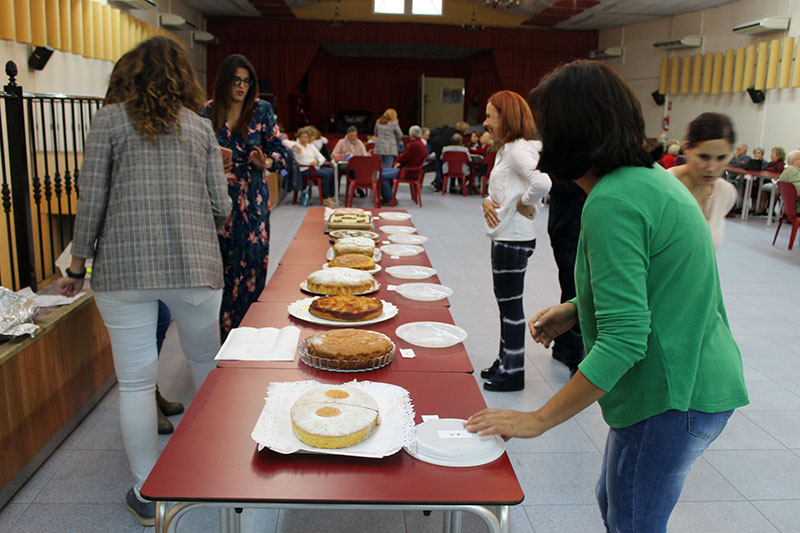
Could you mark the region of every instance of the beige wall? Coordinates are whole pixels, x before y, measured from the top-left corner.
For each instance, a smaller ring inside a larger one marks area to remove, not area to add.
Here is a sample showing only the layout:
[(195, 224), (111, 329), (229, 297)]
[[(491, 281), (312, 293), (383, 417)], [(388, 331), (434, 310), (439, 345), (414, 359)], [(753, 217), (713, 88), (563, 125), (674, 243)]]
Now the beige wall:
[[(602, 31), (599, 35), (599, 47), (624, 46), (624, 57), (604, 60), (616, 69), (631, 86), (641, 100), (648, 136), (654, 137), (662, 133), (662, 119), (668, 114), (670, 121), (669, 138), (683, 139), (688, 124), (695, 116), (707, 110), (729, 114), (735, 123), (739, 140), (753, 147), (758, 145), (768, 147), (780, 145), (788, 150), (800, 147), (800, 88), (766, 90), (766, 103), (759, 105), (753, 104), (746, 92), (713, 95), (705, 94), (667, 95), (667, 102), (672, 102), (672, 107), (655, 105), (650, 93), (658, 89), (661, 58), (666, 57), (692, 55), (696, 53), (720, 52), (766, 41), (800, 36), (800, 0), (741, 0), (715, 8)], [(755, 36), (738, 35), (730, 31), (734, 26), (768, 16), (788, 16), (793, 18), (788, 31)], [(689, 35), (701, 35), (705, 38), (700, 49), (661, 51), (651, 46), (654, 41), (683, 37)]]
[[(9, 40), (0, 40), (0, 64), (5, 65), (6, 61), (12, 60), (17, 64), (19, 71), (17, 82), (27, 92), (50, 93), (61, 93), (75, 95), (102, 96), (105, 94), (109, 76), (113, 67), (113, 62), (88, 58), (67, 52), (56, 50), (43, 70), (39, 71), (28, 68), (29, 45)], [(198, 12), (188, 6), (188, 0), (157, 0), (158, 8), (150, 10), (135, 10), (128, 13), (152, 25), (158, 25), (158, 13), (175, 13), (194, 23), (198, 29), (205, 29), (205, 18)], [(192, 43), (190, 30), (172, 32), (182, 40), (189, 52), (201, 85), (205, 88), (206, 80), (206, 51), (204, 45)], [(0, 86), (7, 84), (8, 80), (3, 70)]]

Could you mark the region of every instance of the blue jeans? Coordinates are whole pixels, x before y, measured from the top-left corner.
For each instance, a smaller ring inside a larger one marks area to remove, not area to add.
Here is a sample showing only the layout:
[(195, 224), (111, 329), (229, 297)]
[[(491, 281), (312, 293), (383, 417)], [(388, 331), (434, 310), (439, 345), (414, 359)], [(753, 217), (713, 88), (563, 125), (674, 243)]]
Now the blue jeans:
[(386, 169), (387, 168), (391, 168), (394, 162), (396, 156), (392, 155), (380, 155), (380, 156), (382, 163), (382, 168)]
[(596, 493), (602, 517), (608, 531), (616, 533), (665, 533), (670, 515), (677, 502), (691, 466), (722, 431), (733, 411), (714, 413), (705, 413), (693, 410), (685, 411), (670, 410), (622, 429), (611, 428), (608, 434), (602, 470)]
[(382, 200), (389, 201), (393, 198), (393, 180), (397, 178), (399, 174), (399, 168), (382, 168), (381, 185), (381, 192)]
[[(330, 167), (318, 167), (316, 170), (316, 175), (321, 179), (323, 194), (323, 198), (329, 198), (334, 196), (334, 191), (335, 187), (334, 182), (334, 170)], [(310, 174), (309, 168), (302, 171), (302, 175), (306, 176)]]

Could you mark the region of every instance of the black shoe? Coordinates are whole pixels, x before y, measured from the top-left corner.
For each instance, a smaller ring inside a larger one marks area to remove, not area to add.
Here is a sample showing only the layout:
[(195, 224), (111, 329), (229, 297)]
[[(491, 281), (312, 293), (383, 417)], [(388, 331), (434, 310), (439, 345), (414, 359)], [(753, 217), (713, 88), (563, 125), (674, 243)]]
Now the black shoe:
[(126, 506), (140, 524), (146, 527), (153, 527), (155, 524), (155, 510), (156, 504), (154, 501), (142, 502), (138, 499), (134, 492), (133, 488), (130, 488), (126, 496)]
[(438, 187), (434, 185), (433, 188), (434, 192), (436, 193), (440, 193), (441, 191), (441, 187)]
[(360, 198), (362, 198), (366, 197), (366, 193), (364, 190), (360, 189), (356, 189), (355, 192), (356, 196)]
[(491, 366), (481, 370), (480, 377), (483, 379), (490, 379), (494, 376), (497, 371), (499, 367), (499, 361), (496, 360)]
[(488, 391), (501, 392), (505, 392), (518, 391), (524, 388), (524, 377), (513, 377), (515, 378), (497, 379), (493, 378), (483, 383), (483, 388)]

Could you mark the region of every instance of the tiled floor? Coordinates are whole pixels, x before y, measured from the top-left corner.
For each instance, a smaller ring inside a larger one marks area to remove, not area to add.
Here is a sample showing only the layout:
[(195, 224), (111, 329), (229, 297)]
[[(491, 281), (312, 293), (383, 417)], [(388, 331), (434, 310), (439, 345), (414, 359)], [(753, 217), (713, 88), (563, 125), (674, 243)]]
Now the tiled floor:
[[(734, 414), (724, 434), (694, 466), (670, 523), (670, 531), (737, 532), (798, 531), (800, 520), (800, 328), (793, 312), (798, 302), (794, 292), (800, 272), (800, 249), (786, 251), (789, 229), (784, 227), (776, 247), (770, 245), (775, 230), (766, 228), (763, 218), (742, 222), (731, 218), (718, 260), (729, 318), (742, 351), (752, 403)], [(123, 499), (131, 480), (118, 425), (116, 389), (112, 391), (0, 513), (0, 532), (145, 531), (124, 508)], [(511, 441), (508, 450), (527, 497), (512, 513), (512, 532), (599, 532), (603, 530), (593, 493), (607, 428), (596, 405), (538, 439)], [(467, 348), (477, 370), (488, 365), (496, 354), (499, 328), (490, 275), (488, 242), (483, 233), (478, 197), (436, 196), (426, 186), (422, 210), (411, 203), (403, 187), (400, 207), (408, 208), (420, 233), (431, 238), (425, 247), (444, 284), (456, 289), (451, 299), (455, 322), (468, 330)], [(370, 531), (411, 533), (441, 531), (442, 515), (423, 516), (420, 512), (287, 512), (247, 510), (242, 517), (244, 532)], [(541, 405), (568, 380), (568, 370), (550, 358), (548, 351), (528, 340), (525, 390), (517, 393), (485, 393), (488, 405), (531, 410)], [(539, 240), (526, 277), (525, 307), (528, 314), (559, 300), (556, 270), (545, 229), (547, 208), (538, 217)], [(189, 402), (188, 369), (172, 330), (162, 352), (160, 386), (167, 397)], [(272, 213), (272, 266), (276, 266), (306, 211), (286, 203)], [(178, 530), (186, 532), (214, 531), (218, 526), (216, 511), (204, 508), (185, 517)], [(464, 517), (463, 531), (484, 531), (483, 526), (473, 517)]]

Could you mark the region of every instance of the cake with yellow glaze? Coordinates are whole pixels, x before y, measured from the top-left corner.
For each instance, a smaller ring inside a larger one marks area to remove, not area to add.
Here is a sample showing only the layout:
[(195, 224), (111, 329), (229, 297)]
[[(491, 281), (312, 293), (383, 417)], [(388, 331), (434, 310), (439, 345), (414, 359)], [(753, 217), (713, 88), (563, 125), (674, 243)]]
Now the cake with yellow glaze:
[(370, 271), (375, 269), (375, 263), (372, 257), (360, 254), (345, 254), (333, 258), (333, 259), (328, 262), (328, 267), (335, 267), (352, 268), (357, 270)]
[(376, 288), (376, 282), (373, 276), (369, 272), (348, 268), (334, 267), (316, 271), (310, 274), (306, 281), (306, 289), (311, 292), (324, 295), (333, 294), (356, 294), (368, 292)]
[(379, 424), (378, 416), (379, 412), (378, 405), (372, 396), (357, 388), (343, 385), (325, 385), (310, 390), (300, 396), (290, 409), (290, 416), (294, 433), (304, 443), (316, 448), (337, 449), (352, 446), (367, 438)]

